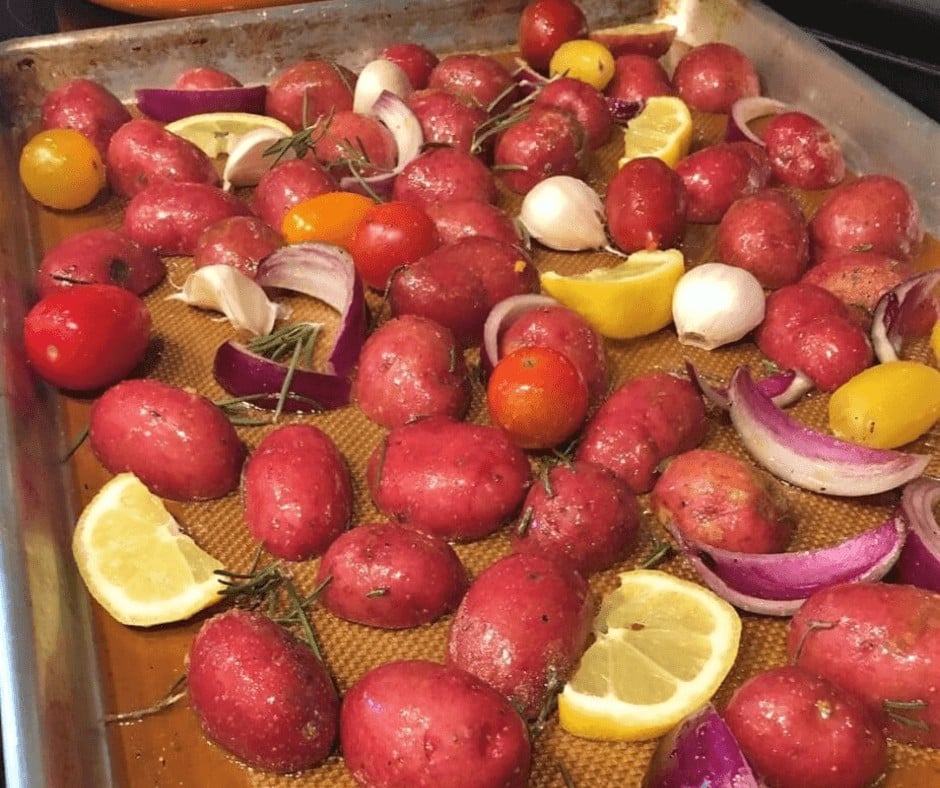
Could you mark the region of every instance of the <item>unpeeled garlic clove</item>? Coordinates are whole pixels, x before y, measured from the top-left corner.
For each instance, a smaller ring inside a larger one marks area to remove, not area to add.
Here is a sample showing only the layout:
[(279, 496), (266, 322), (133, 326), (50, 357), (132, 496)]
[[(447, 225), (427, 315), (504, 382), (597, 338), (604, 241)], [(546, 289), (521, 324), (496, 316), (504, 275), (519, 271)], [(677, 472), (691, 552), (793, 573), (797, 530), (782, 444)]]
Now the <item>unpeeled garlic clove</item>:
[(544, 246), (561, 251), (579, 251), (605, 248), (608, 244), (604, 221), (604, 208), (600, 196), (585, 182), (570, 176), (560, 175), (550, 177), (536, 184), (524, 197), (518, 218), (528, 234)]

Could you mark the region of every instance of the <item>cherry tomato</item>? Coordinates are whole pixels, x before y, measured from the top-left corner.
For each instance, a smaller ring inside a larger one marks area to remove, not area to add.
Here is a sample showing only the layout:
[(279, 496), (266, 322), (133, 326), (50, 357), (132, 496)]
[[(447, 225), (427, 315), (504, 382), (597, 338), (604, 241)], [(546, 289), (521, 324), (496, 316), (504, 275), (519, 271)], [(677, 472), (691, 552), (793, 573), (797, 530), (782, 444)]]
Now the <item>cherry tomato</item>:
[(72, 210), (86, 206), (93, 200), (105, 185), (105, 167), (99, 151), (89, 139), (74, 129), (58, 128), (39, 132), (25, 144), (19, 160), (19, 173), (24, 186), (31, 197), (42, 204), (55, 209)]
[(282, 233), (287, 243), (314, 242), (328, 243), (347, 248), (353, 232), (363, 219), (367, 211), (375, 205), (374, 201), (363, 195), (351, 192), (334, 191), (321, 194), (303, 200), (292, 207), (284, 217), (282, 224)]
[(402, 202), (388, 202), (371, 207), (353, 234), (348, 248), (354, 259), (356, 268), (362, 279), (367, 285), (380, 290), (385, 288), (390, 274), (397, 267), (415, 261), (437, 248), (440, 242), (435, 223), (420, 206)]
[(37, 302), (27, 314), (24, 321), (24, 344), (28, 361), (43, 379), (60, 388), (79, 391), (92, 391), (109, 385), (126, 377), (143, 359), (149, 342), (151, 326), (151, 316), (145, 304), (137, 295), (119, 286), (107, 284), (87, 284), (53, 292)]
[(525, 347), (507, 354), (496, 365), (489, 379), (487, 390), (487, 404), (491, 420), (505, 431), (514, 443), (526, 449), (547, 449), (558, 445), (572, 436), (583, 423), (587, 413), (589, 398), (587, 385), (579, 371), (567, 357), (554, 349), (543, 347)]

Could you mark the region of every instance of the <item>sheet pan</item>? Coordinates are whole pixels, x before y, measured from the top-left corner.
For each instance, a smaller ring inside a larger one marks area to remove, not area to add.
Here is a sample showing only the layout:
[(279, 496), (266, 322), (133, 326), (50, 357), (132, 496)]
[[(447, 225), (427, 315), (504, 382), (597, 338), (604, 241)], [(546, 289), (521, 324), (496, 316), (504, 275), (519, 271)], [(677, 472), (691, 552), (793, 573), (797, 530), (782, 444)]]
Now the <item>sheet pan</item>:
[[(58, 396), (31, 381), (21, 356), (20, 324), (29, 299), (32, 270), (55, 233), (24, 197), (16, 175), (16, 155), (45, 91), (69, 76), (82, 75), (101, 80), (123, 99), (130, 99), (134, 86), (167, 84), (183, 65), (211, 63), (238, 73), (246, 83), (267, 81), (281, 66), (312, 52), (330, 55), (353, 68), (364, 64), (385, 42), (416, 39), (439, 51), (501, 48), (512, 43), (521, 2), (454, 0), (431, 2), (333, 2), (325, 2), (8, 41), (0, 45), (0, 186), (0, 348), (0, 627), (0, 706), (6, 786), (107, 786), (125, 783), (127, 770), (115, 767), (114, 745), (102, 722), (109, 677), (102, 667), (102, 632), (71, 562), (69, 538), (77, 507), (94, 482), (75, 478), (60, 461), (69, 439)], [(796, 102), (840, 131), (850, 165), (856, 172), (891, 172), (908, 181), (921, 205), (925, 226), (939, 232), (940, 127), (761, 4), (736, 0), (676, 0), (656, 9), (641, 0), (581, 2), (594, 28), (653, 13), (677, 25), (680, 39), (687, 45), (718, 39), (739, 45), (753, 57), (769, 95)]]

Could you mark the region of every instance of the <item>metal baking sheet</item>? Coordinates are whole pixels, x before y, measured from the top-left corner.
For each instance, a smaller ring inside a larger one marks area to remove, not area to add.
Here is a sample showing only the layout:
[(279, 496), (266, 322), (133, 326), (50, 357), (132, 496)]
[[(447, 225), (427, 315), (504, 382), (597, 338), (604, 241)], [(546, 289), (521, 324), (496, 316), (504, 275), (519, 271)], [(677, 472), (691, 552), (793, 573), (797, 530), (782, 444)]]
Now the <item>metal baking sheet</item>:
[[(16, 173), (17, 152), (46, 91), (71, 75), (96, 78), (126, 100), (137, 86), (167, 84), (182, 67), (205, 62), (234, 71), (246, 82), (263, 82), (288, 63), (313, 53), (331, 56), (354, 69), (368, 60), (387, 42), (406, 39), (421, 41), (437, 51), (501, 48), (512, 44), (522, 2), (470, 0), (353, 3), (331, 1), (14, 40), (0, 44), (0, 184), (0, 383), (0, 637), (6, 645), (0, 654), (0, 706), (6, 786), (108, 786), (122, 783), (103, 720), (106, 683), (87, 596), (72, 564), (69, 540), (75, 513), (74, 478), (61, 460), (66, 443), (58, 397), (46, 387), (34, 385), (22, 360), (20, 327), (30, 296), (30, 281), (48, 229), (23, 195)], [(890, 172), (909, 183), (921, 206), (925, 227), (939, 233), (940, 126), (759, 3), (736, 0), (675, 0), (657, 8), (642, 0), (586, 0), (581, 3), (595, 29), (652, 14), (675, 24), (684, 45), (720, 39), (742, 47), (754, 60), (769, 95), (797, 103), (839, 130), (851, 168), (858, 172)]]

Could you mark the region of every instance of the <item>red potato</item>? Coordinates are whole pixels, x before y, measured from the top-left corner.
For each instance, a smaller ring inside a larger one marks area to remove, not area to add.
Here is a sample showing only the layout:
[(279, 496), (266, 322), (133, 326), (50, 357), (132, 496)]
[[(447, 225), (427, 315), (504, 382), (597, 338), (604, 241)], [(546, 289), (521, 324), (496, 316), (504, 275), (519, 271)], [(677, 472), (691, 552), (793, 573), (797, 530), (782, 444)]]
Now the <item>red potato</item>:
[(778, 189), (765, 189), (734, 201), (725, 212), (719, 223), (717, 239), (717, 260), (750, 271), (765, 289), (775, 289), (798, 281), (806, 270), (810, 255), (808, 225), (798, 202), (788, 193)]
[(425, 144), (435, 144), (446, 145), (471, 154), (477, 131), (489, 116), (484, 109), (460, 96), (442, 88), (427, 88), (413, 93), (407, 97), (406, 103), (418, 119), (422, 129)]
[(676, 92), (665, 69), (658, 59), (644, 54), (625, 54), (616, 57), (613, 77), (605, 89), (605, 93), (608, 97), (641, 105), (650, 97), (659, 96), (675, 96)]
[(235, 87), (241, 87), (242, 83), (235, 77), (229, 73), (212, 67), (203, 66), (186, 69), (179, 73), (170, 87), (177, 90), (214, 90)]
[(92, 406), (89, 425), (89, 443), (97, 459), (110, 473), (132, 472), (156, 495), (178, 501), (208, 500), (223, 497), (237, 488), (246, 450), (232, 425), (220, 409), (203, 396), (152, 379), (131, 379), (119, 382), (105, 391)]
[(573, 672), (587, 644), (594, 614), (594, 603), (588, 584), (578, 572), (541, 556), (516, 553), (496, 560), (485, 568), (475, 579), (461, 601), (451, 623), (447, 649), (447, 663), (472, 673), (508, 697), (528, 720), (536, 718)]
[(816, 264), (846, 251), (871, 251), (887, 255), (903, 262), (911, 262), (919, 252), (923, 237), (919, 207), (905, 184), (890, 175), (865, 175), (841, 185), (828, 195), (810, 221), (810, 233), (813, 258)]
[(252, 768), (278, 773), (290, 773), (313, 768), (326, 760), (333, 750), (338, 735), (340, 702), (328, 670), (312, 649), (262, 613), (235, 608), (214, 616), (203, 623), (192, 642), (186, 660), (186, 685), (189, 702), (206, 737)]
[(703, 223), (718, 223), (735, 200), (754, 194), (764, 188), (770, 183), (771, 171), (767, 156), (762, 147), (749, 141), (718, 143), (695, 151), (678, 162), (675, 170), (683, 182), (688, 200), (687, 218), (690, 222)]
[(282, 236), (263, 220), (255, 216), (241, 215), (221, 219), (204, 229), (197, 240), (193, 253), (193, 263), (195, 268), (216, 264), (224, 264), (234, 267), (250, 278), (255, 278), (259, 262), (284, 244)]
[(393, 200), (411, 202), (426, 207), (438, 202), (469, 199), (492, 203), (496, 203), (498, 195), (495, 178), (489, 168), (475, 156), (465, 151), (449, 147), (432, 147), (408, 163), (394, 181)]
[(629, 161), (615, 173), (607, 188), (604, 205), (608, 229), (615, 244), (623, 251), (629, 253), (640, 250), (672, 248), (679, 242), (684, 228), (688, 201), (682, 180), (673, 169), (658, 158), (642, 157)]
[(807, 788), (864, 788), (875, 783), (888, 766), (887, 742), (874, 717), (858, 698), (825, 679), (796, 666), (782, 666), (766, 670), (748, 679), (731, 697), (722, 715), (752, 767), (772, 786), (803, 786)]
[(285, 216), (293, 206), (304, 200), (329, 192), (338, 191), (337, 181), (321, 164), (312, 158), (281, 160), (262, 175), (250, 198), (253, 212), (279, 233)]
[(729, 113), (734, 101), (744, 97), (760, 95), (760, 80), (749, 57), (734, 46), (720, 42), (711, 42), (694, 47), (681, 57), (673, 72), (672, 81), (679, 96), (691, 109), (715, 113)]
[(708, 429), (703, 399), (691, 381), (657, 370), (632, 378), (615, 390), (589, 420), (584, 429), (576, 454), (577, 459), (593, 462), (607, 468), (626, 481), (631, 490), (637, 494), (649, 492), (654, 486), (660, 464), (668, 457), (693, 449), (701, 443)]
[(636, 498), (624, 481), (606, 469), (592, 463), (577, 460), (570, 465), (556, 465), (550, 469), (544, 482), (533, 484), (527, 495), (518, 527), (513, 530), (511, 542), (514, 552), (539, 555), (574, 569), (583, 575), (607, 569), (623, 559), (635, 542), (640, 523), (639, 509)]
[(509, 441), (500, 429), (493, 427), (456, 421), (448, 417), (434, 416), (393, 429), (371, 454), (367, 465), (366, 480), (375, 505), (389, 518), (414, 529), (450, 540), (473, 541), (493, 533), (516, 514), (530, 482), (530, 469), (525, 453)]
[(114, 133), (133, 117), (117, 96), (100, 83), (87, 78), (73, 78), (53, 89), (43, 98), (40, 110), (40, 125), (43, 130), (58, 128), (71, 128), (81, 133), (93, 143), (103, 158), (106, 156), (109, 142)]
[(413, 88), (416, 91), (426, 88), (432, 71), (439, 61), (437, 55), (423, 45), (412, 42), (403, 42), (385, 46), (379, 56), (396, 64), (406, 73)]
[(532, 107), (528, 116), (510, 126), (498, 138), (494, 153), (494, 166), (501, 170), (501, 180), (506, 187), (518, 194), (524, 194), (541, 181), (556, 175), (569, 175), (576, 176), (581, 173), (584, 167), (586, 153), (586, 133), (577, 118), (570, 113), (549, 107)]
[(517, 31), (517, 42), (521, 56), (532, 69), (547, 74), (552, 55), (564, 43), (571, 40), (585, 38), (588, 34), (588, 24), (584, 13), (578, 5), (571, 0), (530, 0), (521, 11)]
[(608, 105), (602, 93), (582, 80), (565, 77), (558, 77), (543, 85), (539, 90), (533, 102), (534, 107), (552, 107), (569, 113), (576, 118), (585, 132), (587, 147), (593, 150), (600, 148), (609, 140), (613, 126), (613, 119)]
[(588, 37), (607, 47), (615, 58), (627, 54), (641, 54), (656, 58), (660, 58), (668, 52), (677, 34), (677, 28), (671, 24), (660, 22), (643, 23), (639, 22), (591, 32)]
[(873, 352), (867, 335), (853, 319), (852, 313), (837, 297), (822, 288), (811, 284), (797, 283), (776, 290), (767, 299), (764, 320), (754, 333), (755, 341), (760, 351), (781, 368), (800, 370), (809, 377), (817, 388), (823, 391), (832, 391), (872, 364)]
[(123, 221), (123, 233), (141, 245), (149, 247), (163, 255), (193, 255), (201, 233), (211, 225), (225, 218), (249, 213), (249, 207), (237, 197), (215, 186), (201, 183), (185, 183), (155, 182), (136, 194), (126, 206)]
[(151, 289), (162, 281), (166, 273), (165, 264), (155, 252), (138, 244), (117, 231), (107, 228), (93, 228), (70, 235), (47, 252), (42, 259), (37, 272), (36, 283), (40, 297), (56, 290), (83, 284), (97, 283), (118, 285), (139, 295)]
[(499, 356), (502, 357), (522, 347), (549, 347), (560, 352), (570, 360), (579, 371), (587, 384), (591, 402), (598, 403), (607, 392), (608, 376), (606, 351), (603, 339), (577, 312), (561, 305), (552, 305), (530, 309), (510, 323), (499, 338)]
[(453, 548), (444, 540), (395, 523), (371, 523), (357, 526), (340, 535), (325, 552), (318, 567), (317, 586), (324, 588), (316, 599), (331, 613), (347, 621), (384, 629), (407, 629), (430, 623), (455, 610), (469, 584), (467, 572)]
[(352, 389), (352, 399), (369, 419), (389, 429), (432, 415), (445, 415), (459, 419), (466, 413), (470, 399), (470, 384), (463, 353), (449, 329), (433, 321), (414, 315), (404, 315), (385, 322), (369, 336), (361, 351)]
[(329, 60), (316, 58), (297, 62), (281, 70), (268, 86), (265, 103), (265, 113), (282, 121), (296, 131), (313, 124), (320, 118), (353, 108), (353, 97), (356, 80), (355, 74), (345, 67)]
[(241, 484), (245, 523), (250, 533), (272, 555), (290, 561), (302, 561), (320, 555), (350, 524), (353, 505), (352, 479), (344, 458), (331, 438), (312, 424), (293, 424), (280, 427), (266, 435), (245, 464)]
[(508, 244), (520, 245), (522, 241), (517, 224), (509, 215), (495, 205), (475, 200), (452, 200), (445, 202), (431, 204), (426, 207), (426, 212), (435, 224), (441, 244), (455, 243), (467, 237), (480, 236), (495, 239)]
[(443, 257), (451, 259), (455, 265), (464, 264), (478, 275), (483, 283), (488, 308), (509, 297), (537, 291), (539, 287), (538, 271), (521, 246), (482, 236), (471, 236), (450, 245), (441, 247), (432, 254), (438, 253)]
[(151, 184), (162, 183), (196, 183), (218, 185), (220, 180), (213, 161), (193, 143), (166, 130), (162, 123), (146, 118), (136, 118), (122, 125), (112, 136), (107, 148), (106, 165), (109, 184), (114, 194), (129, 199)]
[(341, 177), (355, 171), (362, 176), (369, 176), (395, 168), (398, 153), (396, 140), (389, 129), (374, 117), (360, 114), (350, 110), (336, 111), (331, 117), (326, 128), (314, 145), (314, 152), (318, 160), (332, 172)]
[(487, 55), (475, 53), (450, 54), (442, 58), (432, 71), (428, 80), (428, 88), (440, 88), (465, 97), (488, 112), (505, 108), (514, 100), (515, 83), (509, 71), (501, 62)]
[(807, 190), (831, 188), (841, 182), (845, 175), (845, 164), (841, 146), (826, 126), (804, 112), (783, 112), (770, 120), (762, 134), (773, 175), (779, 183)]
[(496, 690), (466, 671), (424, 660), (399, 660), (385, 663), (366, 672), (345, 694), (340, 713), (340, 744), (347, 768), (358, 784), (366, 786), (407, 786), (411, 788), (440, 788), (453, 785), (468, 788), (524, 788), (528, 783), (533, 753), (526, 723), (508, 700)]
[(791, 540), (790, 512), (785, 495), (772, 479), (758, 472), (753, 466), (725, 452), (699, 448), (682, 453), (669, 461), (651, 492), (650, 505), (660, 523), (673, 523), (682, 535), (696, 542), (732, 551), (752, 553), (775, 553), (784, 551)]
[(804, 669), (818, 674), (860, 698), (873, 713), (890, 738), (902, 742), (937, 748), (940, 744), (940, 594), (911, 586), (880, 583), (849, 583), (835, 585), (813, 594), (791, 619), (787, 642), (787, 652), (790, 659)]

